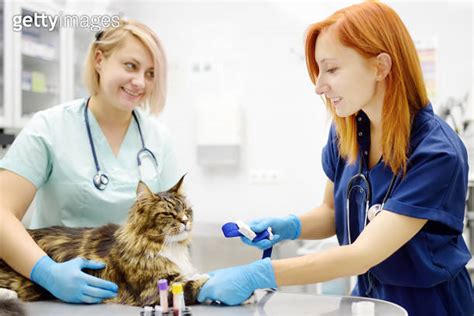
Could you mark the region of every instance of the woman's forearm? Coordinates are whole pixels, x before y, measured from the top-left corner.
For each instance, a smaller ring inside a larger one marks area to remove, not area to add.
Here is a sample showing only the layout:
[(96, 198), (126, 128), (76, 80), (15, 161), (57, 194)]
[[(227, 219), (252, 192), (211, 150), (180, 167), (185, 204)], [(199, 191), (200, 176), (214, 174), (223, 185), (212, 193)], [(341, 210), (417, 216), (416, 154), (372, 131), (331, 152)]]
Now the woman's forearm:
[(3, 260), (15, 270), (19, 273), (28, 278), (29, 278), (31, 270), (38, 259), (46, 254), (35, 242), (26, 230), (18, 218), (13, 215), (10, 211), (4, 209), (0, 209), (0, 258)]
[(323, 239), (331, 237), (335, 234), (335, 227), (334, 210), (328, 206), (324, 204), (304, 214), (298, 216), (301, 222), (301, 234), (299, 239)]
[(367, 262), (354, 245), (347, 245), (333, 248), (320, 252), (304, 256), (272, 261), (273, 268), (275, 275), (276, 283), (280, 286), (315, 283), (324, 282), (335, 278), (363, 274), (369, 269)]
[(372, 220), (351, 245), (340, 246), (306, 256), (272, 261), (274, 271), (277, 284), (282, 285), (302, 284), (323, 282), (335, 278), (362, 274), (372, 267), (382, 262), (398, 250), (416, 234), (420, 231), (427, 221), (426, 219), (419, 219), (390, 212), (384, 210)]

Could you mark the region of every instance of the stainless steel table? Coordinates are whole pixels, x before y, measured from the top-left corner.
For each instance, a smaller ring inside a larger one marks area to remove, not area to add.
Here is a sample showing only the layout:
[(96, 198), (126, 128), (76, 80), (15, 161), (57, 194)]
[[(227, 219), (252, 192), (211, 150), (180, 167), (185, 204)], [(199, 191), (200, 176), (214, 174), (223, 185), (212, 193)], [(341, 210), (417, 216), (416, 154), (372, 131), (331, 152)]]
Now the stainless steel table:
[[(262, 291), (257, 291), (257, 303), (239, 306), (199, 305), (191, 306), (193, 316), (234, 315), (240, 316), (307, 315), (335, 316), (360, 315), (353, 312), (352, 304), (358, 302), (365, 301), (374, 302), (374, 315), (393, 316), (407, 316), (408, 314), (402, 307), (385, 301), (346, 296), (334, 296), (284, 293), (278, 292), (274, 293)], [(81, 305), (67, 304), (56, 301), (44, 302), (25, 303), (28, 315), (37, 316), (63, 315), (70, 316), (139, 316), (142, 308), (113, 304)]]

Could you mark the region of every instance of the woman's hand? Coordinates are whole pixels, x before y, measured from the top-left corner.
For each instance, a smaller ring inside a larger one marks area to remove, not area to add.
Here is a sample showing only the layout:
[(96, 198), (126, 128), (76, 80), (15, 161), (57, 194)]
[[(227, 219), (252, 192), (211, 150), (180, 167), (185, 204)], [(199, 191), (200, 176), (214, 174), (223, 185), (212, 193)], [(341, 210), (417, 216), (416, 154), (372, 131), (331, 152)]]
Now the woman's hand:
[(103, 269), (105, 264), (78, 258), (62, 263), (57, 263), (47, 256), (43, 256), (38, 261), (33, 268), (30, 275), (30, 279), (43, 287), (56, 297), (65, 302), (74, 303), (99, 303), (103, 300), (117, 296), (118, 287), (115, 283), (98, 278), (83, 272), (82, 269)]
[(217, 270), (209, 273), (210, 279), (204, 285), (200, 291), (198, 298), (198, 302), (213, 301), (217, 301), (229, 305), (236, 305), (240, 304), (250, 297), (255, 290), (261, 288), (273, 288), (277, 287), (271, 260), (267, 258), (246, 265)]
[(249, 223), (250, 229), (256, 233), (264, 232), (269, 227), (271, 227), (273, 235), (273, 240), (265, 239), (261, 240), (257, 242), (253, 242), (245, 237), (241, 237), (241, 239), (245, 244), (253, 246), (263, 250), (267, 249), (271, 247), (275, 244), (283, 240), (292, 240), (296, 239), (300, 236), (301, 232), (301, 222), (298, 217), (293, 214), (285, 217), (278, 217), (266, 218), (254, 220)]

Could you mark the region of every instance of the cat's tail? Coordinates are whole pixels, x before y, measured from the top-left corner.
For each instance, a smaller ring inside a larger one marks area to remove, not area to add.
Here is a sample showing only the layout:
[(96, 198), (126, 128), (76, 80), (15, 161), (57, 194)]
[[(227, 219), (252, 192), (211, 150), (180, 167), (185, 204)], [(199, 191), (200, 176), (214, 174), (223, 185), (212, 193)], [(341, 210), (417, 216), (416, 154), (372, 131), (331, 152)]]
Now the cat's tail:
[(0, 288), (0, 316), (27, 316), (26, 312), (22, 304), (18, 298), (16, 292), (6, 289)]

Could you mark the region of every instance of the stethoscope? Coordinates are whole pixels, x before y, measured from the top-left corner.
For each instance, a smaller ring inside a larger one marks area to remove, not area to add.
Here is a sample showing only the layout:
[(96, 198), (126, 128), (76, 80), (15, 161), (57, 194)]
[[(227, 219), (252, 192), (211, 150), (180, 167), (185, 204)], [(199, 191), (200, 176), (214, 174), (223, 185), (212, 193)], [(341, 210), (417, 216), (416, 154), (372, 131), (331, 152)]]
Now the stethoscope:
[[(94, 185), (97, 189), (101, 191), (105, 189), (109, 182), (109, 178), (105, 172), (101, 171), (98, 161), (92, 136), (89, 122), (88, 111), (88, 105), (90, 98), (88, 98), (84, 110), (84, 116), (90, 145), (96, 168), (96, 173), (93, 177), (93, 181)], [(141, 141), (142, 147), (137, 154), (137, 162), (139, 169), (142, 165), (142, 157), (146, 155), (150, 156), (157, 173), (158, 173), (158, 164), (155, 156), (152, 151), (146, 148), (139, 121), (134, 111), (131, 112), (136, 122)]]
[(349, 244), (353, 243), (352, 242), (350, 226), (350, 195), (352, 190), (358, 188), (362, 194), (365, 190), (359, 185), (353, 185), (358, 181), (362, 181), (367, 189), (366, 188), (365, 201), (365, 211), (364, 228), (366, 227), (368, 222), (373, 220), (383, 209), (385, 203), (390, 196), (392, 192), (393, 188), (397, 175), (395, 174), (393, 175), (388, 189), (383, 199), (381, 204), (379, 203), (375, 204), (370, 207), (369, 206), (371, 199), (371, 188), (369, 180), (362, 172), (362, 154), (359, 163), (359, 169), (357, 174), (352, 177), (349, 181), (347, 185), (346, 196), (346, 221), (348, 237)]

